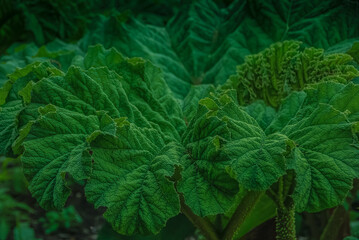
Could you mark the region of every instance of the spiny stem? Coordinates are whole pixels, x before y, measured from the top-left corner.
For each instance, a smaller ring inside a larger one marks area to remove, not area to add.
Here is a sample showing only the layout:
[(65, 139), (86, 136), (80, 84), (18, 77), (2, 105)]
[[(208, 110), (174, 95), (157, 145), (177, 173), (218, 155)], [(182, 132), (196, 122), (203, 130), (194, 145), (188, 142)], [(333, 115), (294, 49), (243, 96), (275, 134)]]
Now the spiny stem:
[(276, 226), (276, 235), (277, 233), (276, 239), (279, 240), (294, 240), (296, 239), (295, 218), (295, 207), (294, 202), (289, 196), (288, 198), (282, 207), (278, 207), (277, 209)]
[(259, 191), (249, 191), (247, 194), (241, 201), (231, 218), (225, 229), (224, 228), (223, 240), (231, 240), (233, 237), (238, 228), (242, 225), (245, 220), (250, 214), (254, 208), (257, 203), (264, 193), (265, 192)]
[(206, 238), (206, 239), (211, 240), (219, 240), (219, 238), (216, 231), (214, 227), (210, 222), (203, 218), (198, 216), (192, 212), (192, 211), (185, 203), (183, 196), (181, 194), (180, 198), (181, 208), (181, 212), (191, 221), (193, 225), (197, 227)]

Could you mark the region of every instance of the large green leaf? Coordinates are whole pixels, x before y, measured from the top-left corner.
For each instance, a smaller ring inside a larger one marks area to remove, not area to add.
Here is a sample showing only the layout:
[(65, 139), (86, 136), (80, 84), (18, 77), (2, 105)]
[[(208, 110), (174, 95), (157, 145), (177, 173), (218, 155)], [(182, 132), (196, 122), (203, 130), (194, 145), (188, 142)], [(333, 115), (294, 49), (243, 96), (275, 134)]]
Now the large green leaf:
[(18, 114), (30, 100), (30, 91), (32, 86), (32, 82), (36, 82), (41, 79), (53, 75), (64, 74), (58, 70), (67, 71), (71, 64), (81, 66), (83, 61), (81, 61), (83, 53), (76, 45), (70, 44), (66, 44), (60, 40), (56, 40), (40, 48), (32, 44), (23, 44), (21, 45), (15, 44), (8, 50), (8, 54), (0, 58), (1, 65), (0, 68), (0, 84), (2, 87), (0, 91), (0, 144), (0, 154), (8, 153), (12, 143), (18, 135), (18, 130), (16, 124)]
[(356, 100), (359, 90), (358, 85), (351, 83), (346, 85), (333, 82), (326, 82), (314, 85), (302, 92), (294, 92), (284, 100), (276, 116), (265, 130), (266, 134), (280, 133), (288, 137), (294, 144), (293, 149), (287, 159), (287, 169), (294, 169), (296, 173), (296, 185), (293, 196), (296, 203), (297, 211), (318, 211), (338, 205), (348, 193), (352, 186), (352, 180), (359, 174), (358, 147), (355, 134), (357, 130), (358, 112), (359, 108)]
[(23, 108), (23, 98), (27, 98), (29, 90), (26, 86), (31, 82), (35, 82), (43, 78), (54, 74), (55, 69), (50, 64), (46, 63), (41, 63), (38, 62), (31, 64), (22, 69), (20, 69), (9, 75), (9, 79), (0, 90), (0, 154), (5, 154), (11, 151), (11, 146), (14, 141), (18, 135), (18, 130), (16, 124), (16, 120), (17, 116)]
[(285, 173), (285, 166), (284, 155), (287, 145), (285, 136), (277, 134), (267, 136), (254, 119), (238, 106), (233, 99), (234, 92), (230, 91), (218, 97), (214, 95), (201, 100), (197, 113), (189, 124), (188, 128), (183, 136), (182, 140), (188, 154), (183, 158), (184, 169), (182, 173), (182, 179), (178, 185), (179, 191), (183, 192), (185, 200), (195, 213), (203, 216), (224, 213), (229, 210), (238, 191), (238, 181), (243, 188), (254, 190), (265, 190)]
[(179, 165), (179, 160), (183, 152), (180, 146), (176, 146), (176, 143), (167, 143), (155, 129), (138, 128), (134, 125), (122, 122), (117, 130), (116, 136), (109, 134), (102, 134), (96, 137), (91, 143), (91, 148), (93, 152), (94, 163), (92, 173), (85, 190), (87, 198), (90, 202), (94, 202), (96, 208), (102, 206), (108, 208), (104, 214), (105, 218), (110, 222), (115, 230), (122, 234), (129, 235), (136, 233), (146, 234), (151, 233), (158, 233), (165, 224), (168, 219), (177, 215), (180, 208), (178, 196), (173, 182), (168, 179), (175, 173), (175, 165)]
[(226, 122), (215, 116), (211, 116), (209, 108), (213, 107), (217, 107), (216, 103), (211, 99), (207, 98), (201, 100), (200, 105), (195, 115), (189, 124), (187, 129), (182, 138), (182, 142), (186, 149), (186, 153), (181, 161), (184, 167), (181, 180), (178, 184), (178, 190), (183, 193), (186, 204), (197, 214), (201, 216), (213, 215), (226, 212), (230, 208), (233, 203), (233, 199), (238, 191), (238, 183), (227, 174), (223, 165), (227, 163), (228, 159), (226, 156), (221, 156), (221, 146), (225, 138), (229, 136), (229, 132), (226, 126)]
[[(17, 136), (17, 130), (14, 124), (17, 116), (23, 107), (22, 98), (27, 97), (26, 104), (30, 101), (30, 96), (21, 96), (28, 92), (34, 87), (34, 92), (41, 93), (32, 100), (32, 104), (23, 111), (19, 118), (19, 126), (23, 127), (28, 121), (35, 119), (38, 114), (36, 109), (40, 105), (45, 105), (49, 103), (77, 111), (95, 111), (103, 102), (93, 102), (99, 106), (89, 107), (86, 101), (79, 101), (71, 96), (81, 84), (76, 80), (77, 76), (84, 85), (89, 84), (90, 90), (94, 96), (99, 96), (112, 109), (105, 109), (110, 112), (112, 117), (118, 117), (120, 113), (143, 126), (150, 124), (154, 127), (161, 128), (170, 136), (174, 134), (177, 139), (185, 126), (180, 108), (175, 100), (171, 97), (171, 93), (165, 84), (160, 70), (146, 61), (139, 59), (126, 60), (114, 49), (106, 51), (100, 46), (90, 48), (85, 60), (81, 62), (81, 54), (74, 46), (64, 44), (59, 41), (48, 45), (48, 50), (61, 49), (57, 52), (49, 51), (45, 48), (39, 50), (36, 56), (40, 56), (45, 59), (50, 58), (55, 66), (47, 63), (42, 64), (34, 63), (10, 75), (8, 82), (3, 86), (1, 95), (3, 104), (0, 114), (3, 116), (1, 126), (1, 152), (5, 152)], [(88, 69), (87, 74), (82, 74), (80, 68), (70, 68), (69, 74), (65, 77), (70, 84), (60, 91), (53, 80), (47, 80), (37, 85), (27, 84), (31, 81), (35, 82), (44, 77), (63, 74), (54, 67), (66, 70), (71, 63)], [(137, 90), (146, 92), (148, 87), (151, 91), (146, 95), (132, 93), (131, 89), (135, 78), (138, 83)], [(63, 101), (51, 96), (53, 87), (56, 95), (67, 101)], [(117, 83), (118, 73), (123, 77), (122, 84)], [(109, 103), (108, 95), (118, 97), (111, 100), (115, 103)], [(102, 85), (103, 92), (97, 92), (98, 83)], [(99, 67), (103, 64), (101, 69), (89, 69), (92, 67)], [(91, 96), (78, 96), (77, 98), (83, 99)], [(106, 63), (99, 60), (108, 59)], [(144, 116), (151, 122), (143, 120)], [(91, 77), (98, 80), (92, 82)], [(135, 109), (131, 109), (132, 105), (136, 105)], [(11, 91), (9, 97), (7, 91)], [(25, 92), (19, 95), (19, 91)], [(128, 91), (127, 95), (122, 92)], [(129, 98), (131, 104), (127, 103)]]
[[(45, 209), (63, 207), (71, 191), (68, 181), (70, 177), (76, 181), (90, 179), (86, 186), (86, 197), (98, 207), (103, 206), (107, 208), (105, 216), (117, 231), (125, 235), (156, 233), (164, 226), (167, 220), (179, 213), (179, 198), (170, 177), (174, 174), (176, 166), (180, 166), (179, 158), (185, 153), (178, 141), (185, 127), (180, 107), (165, 84), (160, 70), (147, 61), (138, 58), (126, 59), (113, 49), (107, 50), (100, 46), (95, 46), (89, 50), (82, 65), (85, 69), (74, 66), (70, 67), (66, 74), (58, 70), (56, 75), (49, 75), (35, 82), (30, 82), (21, 90), (25, 104), (18, 116), (17, 124), (21, 127), (19, 136), (13, 145), (14, 150), (20, 154), (23, 150), (22, 159), (24, 172), (29, 182), (29, 190)], [(17, 90), (13, 84), (10, 92)]]
[(323, 1), (318, 0), (312, 1), (305, 0), (297, 1), (293, 1), (287, 0), (283, 1), (265, 0), (259, 0), (257, 1), (251, 1), (252, 9), (254, 15), (258, 23), (267, 34), (274, 37), (275, 41), (282, 41), (288, 39), (295, 39), (303, 42), (308, 45), (323, 48), (327, 48), (347, 39), (358, 37), (359, 32), (357, 27), (351, 27), (358, 24), (356, 18), (358, 3), (349, 1), (345, 2), (339, 0)]
[(315, 85), (306, 90), (307, 96), (307, 102), (312, 106), (316, 106), (321, 103), (329, 104), (338, 110), (345, 113), (349, 121), (358, 121), (359, 117), (359, 103), (358, 105), (359, 97), (359, 88), (357, 84), (350, 83), (345, 85), (337, 83), (330, 82), (326, 84)]
[[(151, 124), (151, 126), (161, 130), (169, 136), (173, 134), (175, 138), (179, 139), (185, 127), (181, 109), (178, 102), (172, 97), (172, 93), (169, 89), (165, 81), (162, 72), (159, 68), (153, 66), (151, 63), (140, 58), (135, 58), (124, 60), (123, 56), (115, 49), (105, 50), (102, 46), (98, 45), (89, 49), (84, 61), (85, 68), (89, 70), (89, 75), (93, 74), (91, 68), (94, 67), (106, 66), (122, 77), (121, 85), (126, 94), (127, 98), (141, 113)], [(94, 74), (93, 76), (104, 89), (112, 92), (107, 95), (116, 94), (110, 84), (101, 78), (105, 78), (104, 74)], [(128, 117), (137, 124), (142, 126), (144, 124), (132, 114), (127, 112), (123, 115)], [(126, 108), (122, 105), (125, 100), (117, 102), (117, 109)]]
[(7, 49), (6, 54), (0, 57), (0, 87), (8, 80), (7, 75), (11, 74), (19, 68), (23, 68), (27, 65), (36, 62), (49, 62), (57, 68), (63, 71), (67, 71), (70, 65), (80, 65), (79, 61), (80, 63), (84, 54), (80, 48), (75, 44), (66, 43), (60, 40), (56, 39), (41, 47), (37, 47), (34, 43), (24, 44), (15, 43)]
[(115, 14), (109, 17), (100, 17), (90, 26), (90, 30), (79, 43), (84, 50), (91, 44), (102, 43), (108, 48), (114, 46), (127, 56), (139, 56), (149, 59), (163, 70), (166, 81), (177, 97), (184, 98), (188, 93), (192, 84), (211, 83), (217, 84), (222, 83), (231, 75), (235, 73), (235, 67), (244, 62), (246, 56), (257, 53), (275, 42), (294, 39), (301, 41), (307, 46), (312, 46), (326, 49), (345, 40), (359, 37), (358, 23), (354, 9), (357, 3), (342, 4), (340, 0), (322, 1), (311, 1), (307, 0), (297, 1), (286, 0), (281, 2), (260, 0), (252, 1), (234, 1), (229, 7), (223, 7), (210, 0), (200, 0), (184, 5), (167, 23), (165, 27), (150, 25), (129, 16)]
[(95, 131), (107, 131), (113, 134), (115, 133), (115, 123), (106, 115), (99, 113), (98, 116), (86, 116), (68, 111), (55, 108), (53, 105), (49, 105), (44, 108), (40, 108), (41, 115), (38, 120), (30, 124), (31, 130), (27, 136), (24, 145), (25, 152), (22, 156), (22, 160), (24, 173), (29, 181), (29, 190), (43, 208), (49, 209), (54, 208), (62, 208), (71, 192), (67, 185), (67, 178), (66, 174), (68, 173), (77, 181), (82, 180), (87, 178), (91, 168), (91, 160), (86, 139), (89, 135)]
[(329, 105), (320, 105), (308, 116), (293, 124), (288, 125), (281, 131), (294, 141), (296, 145), (289, 160), (288, 167), (294, 169), (297, 173), (296, 178), (298, 183), (295, 189), (294, 198), (296, 202), (296, 207), (298, 211), (317, 211), (338, 205), (345, 197), (352, 186), (353, 179), (357, 176), (359, 164), (357, 159), (358, 153), (358, 149), (353, 143), (352, 124), (348, 123), (347, 119), (344, 113), (340, 112)]

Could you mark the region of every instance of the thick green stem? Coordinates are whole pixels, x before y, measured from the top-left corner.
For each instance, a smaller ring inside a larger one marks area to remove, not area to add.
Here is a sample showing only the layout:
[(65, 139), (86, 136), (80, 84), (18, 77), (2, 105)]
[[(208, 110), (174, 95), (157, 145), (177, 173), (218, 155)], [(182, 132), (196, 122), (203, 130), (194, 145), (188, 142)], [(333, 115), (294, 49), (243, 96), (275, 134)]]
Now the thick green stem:
[(214, 227), (210, 222), (203, 218), (198, 216), (192, 212), (192, 210), (185, 204), (183, 196), (180, 196), (181, 206), (181, 212), (191, 221), (193, 225), (197, 227), (206, 238), (206, 239), (211, 240), (219, 240), (219, 238), (216, 231)]
[(345, 221), (346, 214), (346, 210), (343, 206), (339, 206), (334, 209), (334, 210), (322, 234), (321, 235), (320, 240), (332, 240), (339, 239), (340, 237), (340, 230)]
[(296, 239), (295, 218), (295, 206), (293, 201), (290, 197), (287, 202), (280, 207), (277, 208), (276, 227), (276, 235), (277, 233), (276, 239), (279, 240), (294, 240)]
[(261, 197), (263, 196), (264, 192), (256, 191), (249, 191), (247, 194), (241, 201), (231, 218), (225, 229), (224, 228), (223, 240), (231, 240), (233, 237), (238, 228), (242, 225), (245, 220), (250, 214)]

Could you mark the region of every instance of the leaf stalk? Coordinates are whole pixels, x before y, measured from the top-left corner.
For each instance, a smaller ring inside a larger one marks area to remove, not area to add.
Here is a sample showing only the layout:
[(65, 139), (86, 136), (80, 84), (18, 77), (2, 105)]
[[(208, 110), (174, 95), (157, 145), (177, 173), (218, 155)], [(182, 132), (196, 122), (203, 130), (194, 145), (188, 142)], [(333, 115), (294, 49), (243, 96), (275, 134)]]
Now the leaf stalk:
[(185, 203), (183, 196), (181, 195), (180, 197), (181, 211), (192, 223), (193, 225), (197, 227), (206, 238), (206, 239), (211, 240), (218, 240), (220, 239), (213, 225), (208, 221), (204, 218), (200, 217), (193, 213), (193, 212)]
[(248, 216), (249, 216), (261, 197), (263, 196), (264, 192), (262, 191), (248, 191), (248, 192), (245, 196), (241, 201), (231, 218), (223, 232), (223, 240), (231, 240), (236, 232), (243, 223)]

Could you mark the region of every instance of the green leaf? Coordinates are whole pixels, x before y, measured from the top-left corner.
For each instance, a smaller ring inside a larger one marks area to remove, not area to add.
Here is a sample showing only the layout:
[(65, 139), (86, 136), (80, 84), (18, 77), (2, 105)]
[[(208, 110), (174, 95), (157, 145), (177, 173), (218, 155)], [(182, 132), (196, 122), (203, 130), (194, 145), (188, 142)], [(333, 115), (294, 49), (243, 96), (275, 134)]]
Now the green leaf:
[(349, 39), (339, 43), (327, 49), (326, 52), (327, 54), (334, 53), (346, 53), (353, 57), (354, 61), (358, 62), (359, 64), (359, 39), (357, 38), (353, 38), (355, 39)]
[(52, 64), (62, 71), (66, 71), (72, 65), (80, 65), (80, 62), (84, 53), (79, 47), (75, 44), (66, 43), (60, 40), (56, 39), (55, 40), (39, 48), (36, 54), (32, 58), (33, 61), (45, 60), (49, 60)]
[[(78, 182), (85, 179), (90, 179), (86, 187), (87, 198), (97, 206), (104, 206), (108, 208), (105, 216), (118, 232), (129, 235), (136, 233), (157, 233), (164, 225), (168, 219), (179, 213), (179, 199), (174, 187), (174, 183), (168, 179), (174, 174), (175, 166), (180, 166), (179, 158), (184, 152), (178, 143), (185, 126), (180, 108), (165, 83), (160, 70), (147, 61), (137, 58), (125, 59), (114, 49), (106, 50), (100, 46), (95, 46), (89, 50), (83, 65), (87, 70), (72, 65), (66, 74), (51, 75), (33, 83), (28, 89), (32, 94), (25, 94), (29, 102), (19, 114), (17, 123), (21, 127), (19, 136), (13, 145), (14, 150), (20, 154), (23, 150), (22, 161), (25, 175), (29, 181), (29, 190), (43, 208), (62, 208), (70, 194), (69, 177)], [(116, 198), (112, 199), (114, 191), (110, 186), (117, 186), (121, 190), (116, 192)], [(110, 163), (110, 169), (105, 165), (118, 158), (117, 168)], [(116, 184), (117, 177), (124, 177), (121, 181)], [(105, 196), (104, 189), (112, 189)], [(112, 170), (119, 173), (118, 175), (111, 175)], [(105, 186), (102, 191), (99, 185)], [(110, 149), (111, 144), (116, 150)], [(134, 195), (131, 189), (137, 191)]]
[(252, 190), (265, 190), (285, 173), (285, 161), (284, 154), (287, 150), (287, 138), (279, 134), (267, 136), (255, 120), (236, 104), (233, 99), (233, 92), (229, 91), (218, 96), (213, 95), (201, 100), (196, 116), (192, 119), (182, 140), (188, 154), (183, 160), (184, 168), (181, 180), (178, 185), (179, 192), (183, 192), (186, 202), (196, 214), (203, 216), (224, 213), (232, 206), (234, 197), (238, 191), (238, 181), (244, 188)]
[(115, 14), (109, 17), (100, 17), (90, 26), (90, 30), (80, 42), (81, 48), (86, 49), (90, 44), (100, 43), (107, 47), (115, 47), (127, 56), (147, 58), (162, 69), (167, 83), (176, 96), (182, 99), (187, 95), (192, 85), (203, 84), (222, 84), (230, 75), (234, 74), (237, 65), (243, 63), (246, 56), (257, 53), (275, 42), (287, 40), (300, 40), (307, 46), (312, 46), (326, 49), (348, 39), (359, 37), (358, 23), (355, 10), (357, 6), (355, 2), (347, 2), (343, 4), (339, 1), (333, 0), (324, 2), (319, 0), (294, 2), (290, 0), (285, 0), (280, 2), (259, 0), (253, 1), (235, 1), (227, 7), (210, 0), (199, 0), (182, 6), (165, 26), (155, 26), (151, 24), (147, 24), (133, 17)]
[[(265, 129), (266, 133), (272, 133), (277, 132), (284, 128), (291, 120), (300, 110), (307, 96), (308, 95), (303, 92), (293, 92), (290, 96), (286, 98), (282, 101), (282, 105), (276, 115), (275, 118), (273, 118), (271, 123), (267, 125)], [(285, 106), (287, 107), (282, 107)]]
[(10, 151), (12, 144), (18, 135), (18, 130), (16, 124), (16, 119), (18, 115), (23, 108), (23, 101), (29, 101), (29, 96), (31, 89), (30, 82), (35, 82), (41, 79), (50, 75), (52, 70), (51, 66), (47, 63), (38, 63), (38, 62), (26, 66), (25, 68), (17, 70), (9, 76), (9, 80), (5, 84), (0, 90), (0, 154), (4, 154)]
[(336, 109), (346, 114), (349, 121), (354, 122), (359, 120), (359, 107), (358, 103), (359, 97), (359, 88), (357, 84), (350, 83), (345, 85), (336, 83), (329, 83), (325, 84), (314, 85), (313, 87), (306, 90), (307, 96), (307, 102), (310, 102), (310, 106), (316, 106), (321, 103), (325, 103), (331, 105)]
[(284, 135), (275, 133), (267, 135), (262, 129), (256, 121), (234, 102), (230, 102), (223, 107), (223, 112), (219, 114), (226, 122), (230, 133), (230, 140), (224, 146), (224, 152), (230, 160), (230, 166), (226, 166), (226, 170), (245, 188), (251, 190), (264, 190), (277, 181), (277, 179), (285, 173), (285, 160), (284, 156), (287, 151), (289, 139)]
[[(172, 135), (178, 140), (185, 127), (181, 110), (178, 102), (174, 99), (172, 94), (164, 80), (164, 76), (159, 68), (155, 67), (149, 62), (139, 58), (125, 59), (117, 50), (113, 48), (106, 50), (99, 44), (89, 49), (84, 61), (85, 68), (89, 69), (90, 75), (93, 74), (90, 67), (106, 66), (122, 77), (121, 80), (122, 87), (126, 93), (128, 101), (132, 103), (151, 124), (151, 126), (160, 129), (168, 135)], [(97, 74), (93, 76), (103, 88), (109, 88), (106, 82), (102, 80), (104, 74)], [(135, 121), (138, 126), (145, 126), (134, 116), (133, 118), (129, 113), (124, 113), (131, 121)], [(123, 101), (120, 101), (117, 108), (120, 109), (124, 108)], [(110, 88), (111, 95), (115, 93)]]
[(46, 105), (50, 103), (56, 106), (87, 115), (94, 114), (98, 110), (106, 110), (112, 118), (126, 117), (131, 121), (142, 127), (153, 127), (159, 129), (165, 133), (167, 137), (171, 137), (179, 139), (179, 135), (183, 130), (185, 126), (180, 108), (165, 84), (162, 77), (160, 70), (149, 63), (140, 59), (131, 59), (125, 60), (121, 58), (116, 65), (110, 66), (116, 71), (112, 71), (105, 66), (99, 67), (91, 67), (100, 63), (100, 60), (93, 60), (94, 56), (99, 59), (105, 58), (105, 55), (121, 56), (115, 49), (105, 50), (102, 47), (99, 46), (89, 49), (89, 54), (85, 57), (84, 64), (89, 69), (85, 71), (78, 67), (71, 67), (65, 76), (58, 76), (46, 79), (32, 86), (32, 95), (31, 104), (23, 111), (19, 117), (19, 126), (25, 126), (27, 122), (36, 119), (37, 114), (37, 108), (42, 105)]
[[(226, 152), (232, 160), (231, 166), (227, 168), (231, 175), (239, 181), (239, 183), (247, 189), (254, 190), (266, 190), (271, 185), (277, 181), (279, 177), (285, 174), (285, 161), (284, 154), (286, 153), (287, 143), (288, 139), (283, 135), (279, 134), (275, 134), (267, 136), (259, 130), (258, 133), (253, 134), (254, 127), (247, 124), (238, 124), (235, 140), (227, 144), (225, 150)], [(247, 131), (243, 130), (247, 128), (249, 129)]]
[[(79, 65), (75, 56), (81, 57), (82, 51), (74, 45), (64, 43), (59, 40), (56, 40), (39, 49), (32, 44), (16, 46), (16, 43), (13, 49), (9, 49), (8, 52), (13, 55), (1, 57), (0, 61), (4, 61), (4, 66), (0, 66), (0, 80), (3, 73), (4, 79), (8, 78), (0, 91), (0, 152), (3, 154), (9, 152), (11, 147), (11, 143), (16, 139), (19, 130), (16, 125), (17, 117), (25, 105), (30, 102), (31, 94), (31, 90), (33, 83), (45, 77), (60, 75), (64, 74), (56, 68), (67, 70), (71, 64)], [(25, 67), (20, 69), (14, 70), (19, 67)], [(21, 128), (25, 124), (20, 124)]]
[(0, 154), (2, 155), (6, 153), (10, 148), (12, 143), (15, 139), (16, 138), (16, 134), (15, 127), (16, 127), (15, 122), (16, 115), (18, 114), (22, 107), (21, 100), (16, 100), (7, 103), (1, 106), (0, 111), (0, 144)]
[(11, 47), (7, 49), (6, 55), (0, 57), (0, 87), (7, 81), (7, 75), (14, 73), (18, 68), (23, 68), (27, 65), (37, 62), (48, 62), (53, 64), (57, 68), (65, 72), (71, 65), (79, 65), (79, 59), (81, 59), (84, 54), (82, 50), (78, 46), (74, 44), (65, 43), (57, 39), (39, 48), (33, 43), (26, 44), (22, 44), (14, 43)]
[(347, 52), (347, 54), (351, 55), (356, 62), (359, 63), (359, 42), (355, 42), (352, 46)]
[(14, 228), (13, 232), (14, 236), (14, 240), (41, 240), (37, 238), (36, 238), (34, 230), (29, 226), (29, 223), (20, 223)]
[(187, 123), (195, 116), (198, 106), (200, 99), (204, 98), (209, 95), (210, 92), (214, 92), (215, 89), (213, 85), (201, 84), (203, 85), (196, 85), (192, 86), (188, 94), (183, 101), (183, 112)]
[(181, 160), (184, 167), (181, 174), (182, 178), (178, 184), (178, 190), (183, 193), (186, 204), (190, 207), (195, 214), (202, 216), (213, 215), (226, 212), (233, 205), (233, 199), (238, 191), (238, 183), (228, 175), (225, 170), (225, 165), (228, 164), (228, 159), (225, 155), (221, 155), (223, 142), (230, 136), (229, 131), (224, 120), (215, 115), (222, 110), (214, 98), (203, 98), (200, 102), (197, 112), (189, 124), (187, 129), (182, 138), (182, 143), (186, 149), (186, 153)]
[(31, 58), (30, 59), (26, 56), (31, 56), (35, 55), (38, 49), (38, 48), (35, 44), (31, 43), (29, 44), (24, 44), (20, 45), (18, 44), (14, 44), (9, 48), (7, 50), (7, 54), (3, 56), (0, 57), (0, 86), (3, 86), (7, 80), (7, 75), (13, 73), (18, 68), (23, 68), (28, 64), (32, 63)]
[(76, 181), (82, 180), (87, 178), (90, 172), (91, 166), (91, 159), (86, 138), (95, 131), (115, 132), (115, 123), (107, 116), (103, 113), (99, 113), (98, 116), (86, 116), (66, 110), (57, 109), (50, 105), (40, 111), (42, 111), (41, 116), (32, 124), (31, 129), (26, 138), (23, 145), (25, 150), (22, 159), (24, 173), (29, 182), (29, 189), (31, 193), (38, 201), (41, 206), (46, 209), (57, 208), (62, 208), (65, 204), (68, 197), (71, 191), (68, 186), (66, 174), (70, 174)]
[(280, 133), (288, 137), (294, 144), (292, 152), (287, 158), (287, 168), (295, 170), (297, 183), (293, 194), (297, 211), (308, 211), (313, 212), (338, 205), (344, 198), (352, 186), (352, 180), (359, 174), (359, 165), (357, 159), (358, 147), (355, 135), (359, 108), (356, 100), (359, 89), (357, 85), (350, 83), (346, 85), (332, 82), (327, 82), (314, 85), (302, 92), (295, 92), (285, 99), (272, 123), (265, 130), (266, 134)]
[[(357, 37), (358, 35), (358, 29), (352, 29), (351, 25), (356, 24), (355, 18), (357, 3), (353, 2), (348, 2), (344, 3), (339, 1), (305, 1), (295, 2), (287, 0), (278, 2), (276, 1), (264, 1), (260, 0), (251, 2), (253, 13), (256, 13), (255, 17), (258, 19), (258, 23), (269, 35), (273, 36), (277, 40), (296, 39), (305, 43), (310, 46), (320, 47), (325, 49), (347, 39)], [(332, 21), (334, 16), (337, 21)]]
[(358, 150), (353, 144), (353, 136), (351, 128), (352, 124), (348, 123), (346, 116), (331, 106), (322, 104), (317, 108), (307, 117), (293, 124), (288, 125), (281, 131), (295, 142), (296, 146), (289, 161), (288, 167), (293, 169), (297, 172), (296, 181), (300, 184), (297, 184), (294, 194), (294, 198), (296, 202), (296, 209), (299, 211), (317, 211), (338, 205), (345, 197), (351, 188), (353, 178), (357, 176), (358, 169), (357, 156)]
[(272, 122), (276, 115), (276, 111), (271, 107), (266, 105), (263, 101), (259, 100), (247, 106), (244, 109), (250, 116), (254, 118), (262, 129), (266, 129), (271, 122)]
[(173, 217), (179, 213), (179, 198), (174, 187), (174, 183), (168, 179), (174, 174), (176, 164), (179, 165), (179, 160), (183, 150), (173, 142), (166, 143), (159, 133), (154, 129), (139, 128), (131, 124), (126, 124), (117, 129), (116, 136), (108, 134), (102, 134), (96, 137), (91, 143), (91, 148), (93, 152), (94, 163), (91, 177), (86, 186), (85, 192), (88, 200), (94, 203), (96, 208), (102, 206), (107, 208), (104, 216), (112, 225), (115, 230), (122, 234), (131, 235), (135, 233), (146, 234), (150, 233), (154, 234), (159, 232), (169, 218)]

